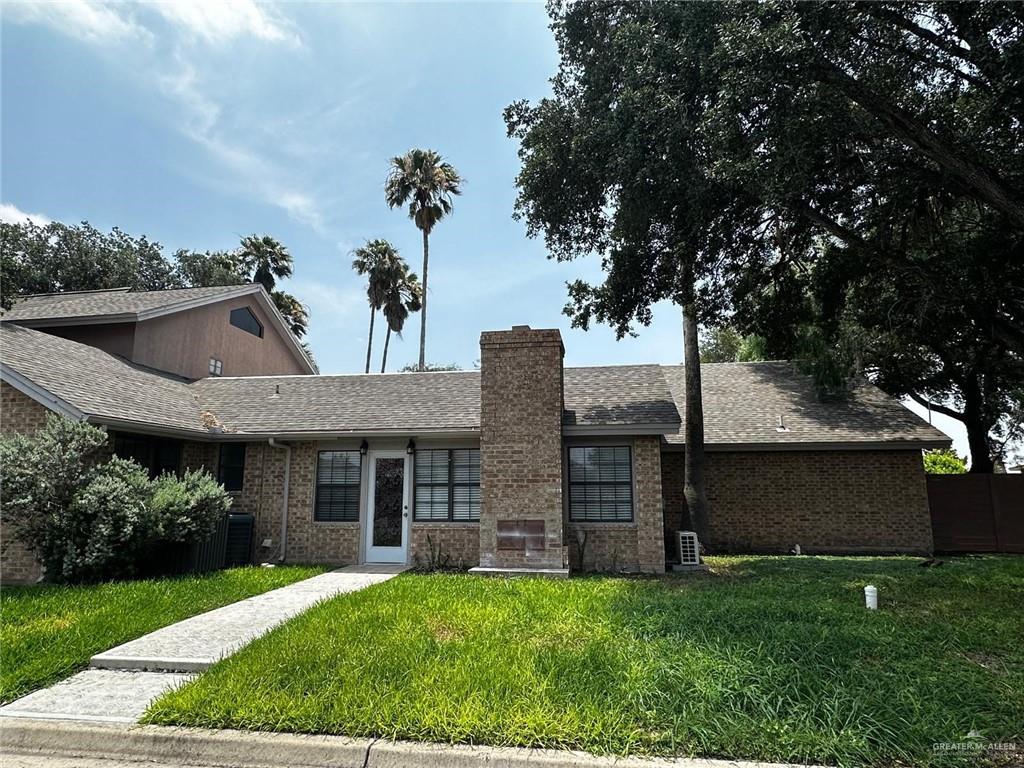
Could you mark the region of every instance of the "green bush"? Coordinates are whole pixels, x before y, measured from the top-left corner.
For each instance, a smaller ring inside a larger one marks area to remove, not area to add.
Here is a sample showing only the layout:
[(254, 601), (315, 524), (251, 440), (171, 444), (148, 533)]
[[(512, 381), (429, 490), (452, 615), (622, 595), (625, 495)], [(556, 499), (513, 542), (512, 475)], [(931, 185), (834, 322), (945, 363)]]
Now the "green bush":
[(210, 474), (199, 471), (188, 471), (180, 478), (172, 474), (161, 475), (154, 483), (150, 506), (159, 526), (160, 540), (181, 543), (200, 539), (214, 532), (218, 521), (228, 512), (232, 501), (223, 488)]
[(966, 460), (950, 449), (925, 451), (923, 459), (926, 473), (931, 474), (961, 474), (967, 472)]
[(14, 435), (0, 438), (0, 489), (3, 495), (2, 514), (5, 522), (45, 566), (48, 579), (68, 583), (89, 582), (135, 575), (138, 564), (163, 542), (187, 543), (209, 535), (230, 505), (230, 498), (211, 476), (193, 471), (180, 478), (169, 474), (151, 482), (143, 469), (133, 461), (108, 457), (106, 432), (93, 426), (54, 415), (33, 437)]

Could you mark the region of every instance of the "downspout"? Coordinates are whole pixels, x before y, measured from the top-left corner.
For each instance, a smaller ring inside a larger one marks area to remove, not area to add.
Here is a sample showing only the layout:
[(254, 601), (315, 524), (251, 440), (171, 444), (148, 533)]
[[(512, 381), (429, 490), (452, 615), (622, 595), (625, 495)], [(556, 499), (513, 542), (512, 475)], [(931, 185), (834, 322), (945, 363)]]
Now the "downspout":
[(283, 481), (283, 494), (281, 514), (281, 527), (279, 553), (277, 559), (280, 562), (284, 562), (286, 553), (287, 537), (288, 507), (290, 473), (291, 453), (291, 446), (276, 442), (275, 438), (272, 437), (268, 439), (268, 443), (271, 447), (284, 450), (285, 452), (285, 465)]

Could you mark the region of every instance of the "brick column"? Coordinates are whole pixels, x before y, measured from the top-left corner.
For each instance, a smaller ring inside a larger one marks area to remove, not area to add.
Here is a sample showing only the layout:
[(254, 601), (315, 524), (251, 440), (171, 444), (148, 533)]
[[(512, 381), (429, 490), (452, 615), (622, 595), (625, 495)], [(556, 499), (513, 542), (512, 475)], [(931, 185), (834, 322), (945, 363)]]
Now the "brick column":
[(536, 330), (518, 325), (510, 331), (486, 332), (481, 335), (481, 472), (480, 565), (484, 568), (563, 568), (562, 449), (563, 380), (562, 363), (564, 350), (558, 329)]

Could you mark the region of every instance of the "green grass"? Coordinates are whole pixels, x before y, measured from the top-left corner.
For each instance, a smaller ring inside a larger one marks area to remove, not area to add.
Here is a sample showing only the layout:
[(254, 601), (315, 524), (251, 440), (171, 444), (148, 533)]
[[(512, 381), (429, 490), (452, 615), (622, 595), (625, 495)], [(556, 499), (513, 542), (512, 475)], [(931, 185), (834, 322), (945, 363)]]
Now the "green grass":
[(323, 568), (290, 566), (268, 569), (251, 567), (231, 569), (201, 576), (119, 582), (79, 586), (44, 585), (27, 587), (3, 587), (0, 591), (0, 701), (6, 702), (67, 676), (85, 666), (92, 655), (177, 621), (321, 573)]
[[(714, 557), (711, 575), (646, 579), (587, 577), (565, 581), (488, 579), (459, 575), (402, 575), (382, 585), (334, 599), (289, 622), (152, 705), (147, 722), (229, 728), (363, 735), (448, 742), (575, 748), (611, 754), (699, 755), (864, 765), (977, 765), (979, 755), (957, 757), (934, 752), (932, 743), (959, 741), (973, 728), (992, 740), (1024, 742), (1024, 557), (955, 558), (928, 570), (910, 558), (790, 558)], [(879, 586), (881, 611), (869, 612), (863, 608), (863, 585)]]

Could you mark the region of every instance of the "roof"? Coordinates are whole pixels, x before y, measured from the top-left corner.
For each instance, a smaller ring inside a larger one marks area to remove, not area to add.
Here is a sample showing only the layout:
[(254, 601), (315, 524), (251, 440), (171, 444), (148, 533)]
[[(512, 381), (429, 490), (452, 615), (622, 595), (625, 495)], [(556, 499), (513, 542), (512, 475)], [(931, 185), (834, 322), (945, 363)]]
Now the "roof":
[(474, 372), (424, 372), (420, 373), (208, 378), (197, 381), (192, 385), (202, 402), (229, 431), (274, 434), (301, 433), (363, 433), (390, 432), (401, 433), (478, 431), (480, 424), (480, 374)]
[[(324, 435), (389, 433), (404, 434), (478, 433), (480, 428), (480, 375), (479, 371), (352, 375), (209, 378), (193, 382), (159, 373), (87, 345), (0, 321), (0, 370), (4, 379), (57, 411), (116, 427), (179, 433), (184, 437)], [(851, 447), (936, 447), (949, 445), (949, 438), (866, 381), (857, 387), (848, 401), (822, 403), (816, 398), (810, 379), (785, 362), (706, 365), (702, 366), (706, 442), (709, 449)], [(670, 445), (683, 445), (684, 373), (682, 366), (639, 365), (564, 369), (564, 433), (663, 434)], [(788, 431), (776, 430), (781, 414)]]
[(125, 288), (30, 295), (20, 298), (14, 306), (2, 315), (2, 320), (30, 327), (40, 327), (125, 322), (138, 322), (250, 294), (259, 302), (296, 359), (311, 373), (315, 372), (307, 354), (263, 286), (257, 283), (248, 284), (172, 289), (153, 291), (133, 291)]
[[(905, 443), (912, 447), (938, 447), (950, 444), (949, 438), (891, 397), (865, 380), (855, 386), (847, 399), (823, 402), (817, 397), (811, 377), (798, 371), (792, 363), (784, 361), (706, 364), (701, 366), (705, 443), (710, 450), (720, 446), (732, 448), (773, 446), (794, 448), (841, 444), (857, 447), (881, 444)], [(683, 366), (666, 366), (662, 369), (684, 419), (679, 431), (665, 437), (670, 444), (683, 445), (685, 424), (685, 374)], [(787, 431), (778, 430), (780, 415)]]
[(569, 433), (575, 429), (585, 433), (587, 427), (626, 426), (649, 425), (659, 434), (674, 430), (680, 423), (680, 415), (659, 365), (628, 365), (620, 366), (565, 368), (564, 373), (564, 412), (563, 423)]
[(103, 423), (128, 423), (186, 432), (205, 434), (200, 406), (188, 384), (182, 379), (137, 366), (96, 348), (49, 334), (2, 322), (0, 326), (0, 366), (6, 379), (35, 391), (33, 396), (46, 398), (53, 409), (73, 417), (88, 416)]
[(115, 318), (140, 320), (157, 313), (166, 313), (183, 310), (198, 305), (256, 292), (255, 284), (218, 286), (150, 291), (132, 291), (126, 288), (31, 295), (20, 299), (14, 306), (3, 315), (3, 320), (32, 325), (33, 321), (56, 320), (110, 319)]

